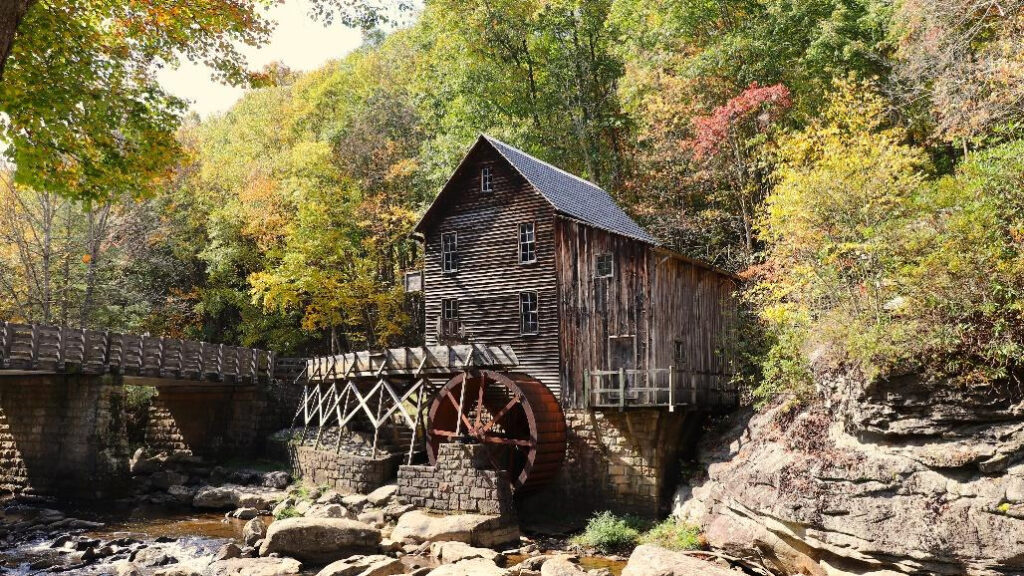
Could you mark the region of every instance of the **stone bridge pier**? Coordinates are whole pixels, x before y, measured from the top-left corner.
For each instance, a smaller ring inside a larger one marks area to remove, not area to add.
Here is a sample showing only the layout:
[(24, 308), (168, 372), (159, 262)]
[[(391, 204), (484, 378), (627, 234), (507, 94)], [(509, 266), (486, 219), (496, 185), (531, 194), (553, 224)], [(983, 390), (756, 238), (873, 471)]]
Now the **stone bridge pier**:
[(123, 409), (125, 390), (118, 378), (110, 375), (35, 375), (31, 376), (0, 376), (0, 495), (19, 494), (95, 498), (114, 492), (126, 481), (130, 452)]
[(129, 418), (129, 412), (140, 413), (138, 395), (124, 381), (133, 379), (114, 374), (95, 375), (71, 374), (24, 375), (0, 375), (0, 497), (39, 495), (88, 499), (123, 496), (130, 480), (129, 461), (134, 451), (141, 446), (153, 451), (187, 453), (217, 461), (254, 456), (262, 451), (265, 437), (286, 424), (291, 414), (284, 415), (295, 403), (279, 399), (272, 384), (228, 385), (159, 380), (144, 398), (148, 406), (141, 406), (142, 418)]

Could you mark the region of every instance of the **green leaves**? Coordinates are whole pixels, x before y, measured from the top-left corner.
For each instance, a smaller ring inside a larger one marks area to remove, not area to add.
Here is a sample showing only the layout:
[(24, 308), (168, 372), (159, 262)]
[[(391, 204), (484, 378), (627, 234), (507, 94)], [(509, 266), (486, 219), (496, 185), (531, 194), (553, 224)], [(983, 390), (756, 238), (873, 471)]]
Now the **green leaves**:
[(270, 25), (255, 12), (259, 2), (220, 0), (195, 6), (174, 2), (123, 2), (99, 0), (41, 0), (32, 6), (20, 26), (0, 87), (0, 112), (8, 117), (2, 129), (8, 157), (16, 167), (15, 177), (18, 183), (86, 202), (102, 201), (125, 193), (138, 197), (152, 193), (176, 161), (180, 150), (175, 136), (185, 104), (163, 91), (154, 78), (158, 67), (175, 63), (180, 56), (209, 64), (224, 81), (245, 83), (249, 76), (235, 42), (254, 45), (266, 40)]

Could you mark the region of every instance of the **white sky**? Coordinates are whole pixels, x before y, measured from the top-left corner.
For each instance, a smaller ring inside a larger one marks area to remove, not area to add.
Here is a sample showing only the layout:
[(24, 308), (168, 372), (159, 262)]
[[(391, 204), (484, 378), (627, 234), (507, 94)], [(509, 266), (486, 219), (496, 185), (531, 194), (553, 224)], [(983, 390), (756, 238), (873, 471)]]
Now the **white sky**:
[[(309, 0), (288, 0), (281, 4), (275, 4), (267, 13), (268, 19), (278, 22), (269, 43), (260, 48), (242, 47), (242, 52), (248, 59), (250, 68), (258, 69), (271, 62), (280, 61), (295, 71), (306, 71), (314, 69), (331, 59), (340, 58), (357, 48), (362, 42), (361, 32), (348, 28), (336, 21), (329, 28), (309, 17)], [(183, 61), (179, 68), (159, 70), (158, 79), (167, 91), (188, 101), (192, 109), (205, 119), (211, 114), (223, 112), (230, 108), (243, 94), (245, 90), (222, 84), (211, 79), (211, 70), (205, 66)]]

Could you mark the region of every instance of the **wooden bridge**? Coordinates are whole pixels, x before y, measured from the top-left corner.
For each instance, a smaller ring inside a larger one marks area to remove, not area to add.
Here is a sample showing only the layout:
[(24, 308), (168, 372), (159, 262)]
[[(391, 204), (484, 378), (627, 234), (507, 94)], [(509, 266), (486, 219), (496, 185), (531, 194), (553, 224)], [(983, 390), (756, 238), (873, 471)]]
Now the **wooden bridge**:
[(134, 383), (167, 385), (177, 381), (192, 383), (201, 382), (240, 385), (250, 385), (284, 378), (295, 379), (295, 362), (284, 362), (278, 367), (274, 353), (264, 350), (228, 346), (203, 342), (35, 324), (31, 325), (2, 322), (0, 326), (0, 376), (35, 374), (88, 374), (93, 375), (114, 374), (129, 378)]

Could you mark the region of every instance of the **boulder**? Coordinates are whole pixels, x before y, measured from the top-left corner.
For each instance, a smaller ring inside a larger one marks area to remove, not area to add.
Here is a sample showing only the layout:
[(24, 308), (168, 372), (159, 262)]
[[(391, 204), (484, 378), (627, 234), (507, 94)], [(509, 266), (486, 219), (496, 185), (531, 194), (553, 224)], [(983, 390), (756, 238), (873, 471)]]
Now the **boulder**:
[(405, 566), (400, 560), (382, 555), (373, 555), (369, 556), (355, 556), (331, 563), (320, 571), (316, 576), (391, 576), (405, 573)]
[(291, 558), (237, 558), (214, 562), (209, 566), (209, 575), (214, 576), (288, 576), (300, 574), (302, 566), (300, 562)]
[(428, 576), (503, 576), (504, 570), (496, 565), (493, 561), (482, 558), (475, 558), (451, 564), (446, 564), (432, 570), (428, 574)]
[(326, 564), (349, 556), (377, 552), (381, 539), (380, 531), (370, 526), (350, 519), (330, 518), (291, 518), (273, 522), (268, 529), (259, 551), (261, 557), (276, 553), (295, 558), (301, 561), (316, 564)]
[(229, 543), (222, 546), (218, 551), (215, 556), (216, 561), (226, 560), (241, 557), (242, 555), (241, 549), (236, 545), (232, 543)]
[(217, 487), (213, 486), (204, 486), (197, 491), (193, 500), (193, 506), (199, 508), (223, 510), (238, 508), (253, 508), (257, 510), (268, 510), (272, 509), (286, 498), (286, 493), (282, 491), (264, 489), (257, 487), (242, 487), (231, 484)]
[(243, 528), (242, 535), (243, 541), (246, 546), (252, 546), (258, 541), (264, 538), (266, 534), (266, 526), (262, 519), (258, 517), (256, 517), (247, 522)]
[(430, 543), (430, 554), (442, 563), (447, 564), (475, 558), (484, 558), (493, 561), (497, 564), (504, 564), (504, 556), (500, 553), (489, 548), (474, 547), (462, 542), (452, 541), (450, 542), (444, 541)]
[(397, 491), (397, 484), (388, 484), (375, 489), (366, 496), (368, 502), (372, 505), (378, 507), (385, 505), (390, 501)]
[(287, 488), (291, 480), (291, 476), (288, 472), (282, 471), (273, 471), (262, 474), (262, 485), (265, 487), (281, 490)]
[(335, 490), (326, 490), (316, 501), (317, 504), (343, 504), (343, 496)]
[(354, 493), (356, 494), (350, 494), (343, 497), (341, 503), (350, 509), (358, 511), (362, 509), (367, 503), (367, 496), (362, 494)]
[(343, 518), (356, 519), (354, 515), (346, 508), (338, 504), (321, 504), (317, 503), (310, 507), (305, 513), (305, 517), (331, 518)]
[(172, 497), (180, 504), (191, 504), (193, 501), (197, 490), (194, 488), (182, 485), (174, 485), (167, 488), (167, 493)]
[(246, 520), (251, 520), (259, 515), (259, 510), (255, 508), (239, 508), (230, 514), (230, 516), (237, 519)]
[(237, 497), (233, 488), (229, 486), (218, 487), (210, 486), (204, 486), (197, 491), (192, 502), (193, 507), (209, 509), (230, 509), (237, 508)]
[[(622, 576), (736, 576), (736, 572), (713, 563), (706, 561), (678, 552), (671, 551), (655, 545), (645, 544), (637, 547), (630, 556), (626, 566), (622, 572)], [(547, 568), (550, 563), (545, 563), (542, 569), (542, 576), (555, 576), (556, 573), (548, 573)]]
[[(561, 556), (555, 556), (550, 558), (541, 565), (540, 572), (541, 576), (586, 576), (587, 572), (578, 565), (570, 561), (569, 557), (563, 555)], [(659, 575), (651, 574), (647, 576), (669, 576), (669, 574)]]
[(271, 510), (280, 502), (286, 498), (286, 493), (279, 490), (262, 490), (258, 488), (246, 488), (236, 491), (237, 497), (237, 506), (243, 508), (254, 508), (258, 510)]
[(390, 537), (394, 540), (410, 543), (417, 543), (439, 541), (457, 541), (481, 547), (492, 547), (518, 541), (520, 535), (518, 526), (499, 516), (468, 514), (435, 515), (421, 510), (415, 510), (402, 514)]
[(154, 473), (150, 476), (150, 481), (154, 487), (164, 490), (168, 490), (171, 486), (182, 485), (186, 484), (189, 479), (188, 475), (183, 474), (173, 470), (162, 470)]

